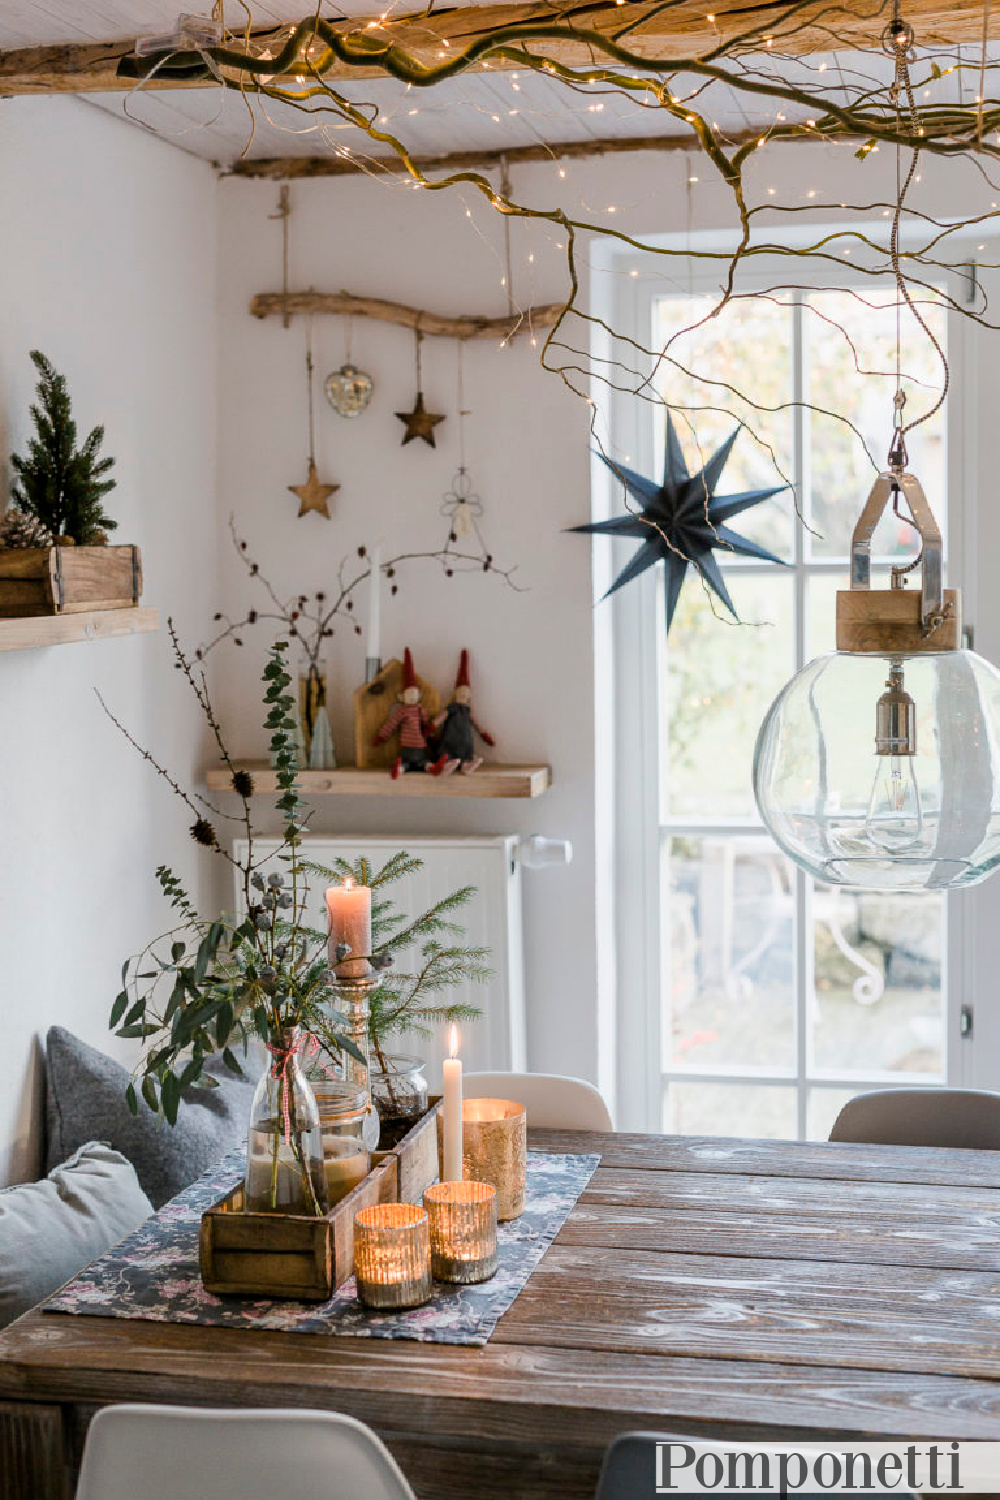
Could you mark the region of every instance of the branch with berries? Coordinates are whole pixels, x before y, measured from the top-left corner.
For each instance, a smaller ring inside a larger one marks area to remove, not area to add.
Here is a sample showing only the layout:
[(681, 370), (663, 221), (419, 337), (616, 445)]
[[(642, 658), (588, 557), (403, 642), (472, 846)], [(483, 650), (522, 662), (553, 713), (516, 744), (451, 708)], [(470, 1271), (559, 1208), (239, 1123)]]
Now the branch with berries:
[[(357, 560), (345, 558), (339, 565), (336, 587), (331, 591), (320, 590), (283, 600), (250, 551), (249, 543), (239, 535), (232, 516), (229, 529), (236, 552), (251, 578), (258, 581), (270, 601), (264, 609), (250, 608), (243, 617), (237, 620), (220, 611), (213, 616), (218, 632), (195, 651), (196, 660), (203, 660), (224, 640), (242, 647), (246, 630), (268, 620), (281, 627), (282, 633), (299, 643), (310, 666), (318, 668), (324, 643), (335, 634), (335, 621), (349, 622), (355, 636), (363, 632), (354, 615), (356, 591), (371, 578), (372, 566), (366, 546), (357, 547)], [(400, 553), (382, 562), (379, 568), (394, 597), (399, 591), (399, 569), (412, 561), (437, 563), (446, 578), (475, 571), (494, 575), (514, 591), (523, 591), (513, 578), (517, 568), (500, 569), (489, 552), (465, 551), (455, 545), (458, 537), (452, 532), (443, 548)]]

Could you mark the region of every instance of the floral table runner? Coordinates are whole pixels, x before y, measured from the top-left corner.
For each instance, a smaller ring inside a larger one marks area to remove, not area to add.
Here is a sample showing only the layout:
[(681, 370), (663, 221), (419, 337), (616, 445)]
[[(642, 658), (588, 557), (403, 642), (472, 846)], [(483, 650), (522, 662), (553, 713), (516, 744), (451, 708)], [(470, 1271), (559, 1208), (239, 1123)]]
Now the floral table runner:
[(484, 1345), (563, 1225), (599, 1163), (599, 1155), (527, 1153), (527, 1206), (519, 1219), (498, 1226), (499, 1270), (490, 1281), (469, 1287), (435, 1283), (431, 1301), (423, 1307), (399, 1312), (372, 1312), (357, 1303), (352, 1277), (324, 1304), (216, 1296), (206, 1291), (199, 1274), (198, 1244), (201, 1214), (238, 1182), (246, 1169), (244, 1152), (234, 1152), (46, 1302), (44, 1311), (189, 1324), (424, 1341), (477, 1346)]

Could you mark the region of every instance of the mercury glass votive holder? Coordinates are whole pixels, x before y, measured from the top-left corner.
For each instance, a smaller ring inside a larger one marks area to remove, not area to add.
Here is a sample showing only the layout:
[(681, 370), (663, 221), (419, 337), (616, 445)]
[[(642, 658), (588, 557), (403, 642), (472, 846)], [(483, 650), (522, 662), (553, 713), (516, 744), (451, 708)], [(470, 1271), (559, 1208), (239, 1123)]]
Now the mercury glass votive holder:
[[(463, 1103), (463, 1178), (493, 1184), (497, 1194), (497, 1220), (503, 1222), (517, 1218), (524, 1210), (526, 1198), (526, 1112), (523, 1105), (510, 1100), (467, 1097)], [(439, 1110), (437, 1121), (440, 1171), (443, 1139), (443, 1119)]]
[(403, 1203), (383, 1203), (358, 1211), (354, 1223), (354, 1266), (359, 1300), (368, 1307), (380, 1309), (398, 1309), (420, 1306), (429, 1299), (431, 1292), (431, 1264), (428, 1214), (420, 1207)]
[(469, 1284), (486, 1281), (496, 1274), (498, 1265), (496, 1191), (491, 1184), (469, 1181), (438, 1183), (425, 1190), (422, 1200), (429, 1220), (432, 1276), (438, 1281)]

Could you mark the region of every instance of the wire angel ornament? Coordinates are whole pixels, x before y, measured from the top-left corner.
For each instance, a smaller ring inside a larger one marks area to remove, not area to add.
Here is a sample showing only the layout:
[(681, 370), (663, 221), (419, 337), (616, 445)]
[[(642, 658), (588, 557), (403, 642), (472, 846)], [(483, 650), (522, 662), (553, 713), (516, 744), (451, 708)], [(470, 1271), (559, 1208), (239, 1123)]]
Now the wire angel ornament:
[(478, 523), (484, 513), (483, 503), (477, 493), (472, 490), (472, 482), (463, 464), (453, 479), (452, 488), (444, 495), (440, 513), (449, 519), (448, 545), (452, 544), (475, 535), (484, 554), (487, 549)]

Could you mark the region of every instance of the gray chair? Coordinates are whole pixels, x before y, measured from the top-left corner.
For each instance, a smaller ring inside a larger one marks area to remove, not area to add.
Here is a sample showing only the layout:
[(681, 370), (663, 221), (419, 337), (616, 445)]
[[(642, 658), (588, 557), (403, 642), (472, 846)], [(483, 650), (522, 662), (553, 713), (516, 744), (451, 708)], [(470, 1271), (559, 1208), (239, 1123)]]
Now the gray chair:
[(843, 1107), (830, 1133), (830, 1141), (875, 1144), (1000, 1150), (1000, 1094), (979, 1091), (928, 1088), (884, 1090), (857, 1095)]

